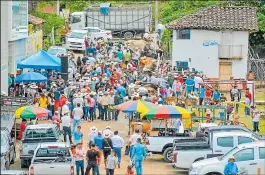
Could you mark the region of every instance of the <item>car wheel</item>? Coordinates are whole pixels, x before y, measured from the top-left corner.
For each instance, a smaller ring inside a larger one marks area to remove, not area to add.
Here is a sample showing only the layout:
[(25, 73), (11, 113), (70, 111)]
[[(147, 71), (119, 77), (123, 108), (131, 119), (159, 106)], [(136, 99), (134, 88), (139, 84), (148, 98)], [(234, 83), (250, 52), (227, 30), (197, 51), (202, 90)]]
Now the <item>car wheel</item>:
[(132, 39), (134, 35), (132, 32), (125, 32), (123, 35), (125, 39)]
[(27, 168), (27, 166), (24, 160), (21, 160), (21, 168)]
[(167, 150), (164, 151), (164, 160), (169, 163), (171, 163), (173, 159), (173, 147), (169, 147), (165, 149)]
[(16, 154), (15, 149), (13, 155), (13, 156), (10, 163), (13, 164), (14, 164), (16, 158)]

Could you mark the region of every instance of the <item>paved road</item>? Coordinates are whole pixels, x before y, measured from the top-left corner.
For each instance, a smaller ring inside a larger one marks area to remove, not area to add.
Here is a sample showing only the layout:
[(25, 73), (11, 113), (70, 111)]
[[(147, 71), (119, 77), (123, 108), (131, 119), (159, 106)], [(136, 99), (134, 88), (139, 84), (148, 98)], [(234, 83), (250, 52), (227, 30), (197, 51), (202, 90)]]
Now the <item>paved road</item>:
[[(159, 175), (168, 175), (179, 174), (177, 175), (188, 174), (184, 171), (178, 170), (173, 169), (171, 165), (164, 162), (162, 156), (160, 155), (153, 155), (152, 157), (148, 157), (144, 162), (144, 175)], [(120, 117), (119, 121), (115, 122), (116, 121), (107, 121), (109, 122), (97, 120), (92, 123), (93, 122), (83, 122), (81, 123), (82, 129), (82, 131), (84, 135), (84, 144), (86, 150), (87, 148), (87, 140), (89, 129), (90, 127), (95, 126), (100, 130), (104, 130), (105, 126), (109, 126), (113, 129), (111, 130), (118, 130), (121, 136), (127, 141), (128, 141), (128, 120), (123, 117)], [(129, 163), (129, 159), (128, 156), (123, 155), (122, 159), (121, 168), (115, 170), (115, 175), (124, 175), (126, 171), (126, 168)], [(21, 169), (20, 164), (19, 155), (17, 155), (17, 158), (15, 162), (16, 163), (11, 166), (11, 169)], [(101, 162), (100, 169), (101, 173), (105, 175), (105, 172), (103, 162)], [(124, 155), (124, 148), (122, 151)], [(28, 171), (29, 170), (25, 169), (24, 170), (28, 172)]]

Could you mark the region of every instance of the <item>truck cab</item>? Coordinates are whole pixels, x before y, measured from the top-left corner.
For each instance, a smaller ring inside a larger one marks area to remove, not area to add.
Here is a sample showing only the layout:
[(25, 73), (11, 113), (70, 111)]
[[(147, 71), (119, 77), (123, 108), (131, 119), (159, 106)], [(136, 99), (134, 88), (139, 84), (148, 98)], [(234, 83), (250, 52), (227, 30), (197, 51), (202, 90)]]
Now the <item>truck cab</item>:
[(201, 175), (199, 174), (209, 175), (213, 174), (220, 175), (224, 174), (224, 169), (230, 157), (234, 157), (235, 159), (235, 163), (237, 166), (239, 171), (238, 174), (265, 174), (265, 142), (263, 141), (254, 141), (256, 142), (239, 145), (230, 150), (229, 152), (222, 156), (203, 160), (193, 163), (189, 170), (189, 175)]
[(74, 13), (70, 14), (70, 19), (69, 23), (71, 27), (71, 30), (80, 30), (84, 28), (85, 26), (86, 28), (86, 12), (72, 12)]

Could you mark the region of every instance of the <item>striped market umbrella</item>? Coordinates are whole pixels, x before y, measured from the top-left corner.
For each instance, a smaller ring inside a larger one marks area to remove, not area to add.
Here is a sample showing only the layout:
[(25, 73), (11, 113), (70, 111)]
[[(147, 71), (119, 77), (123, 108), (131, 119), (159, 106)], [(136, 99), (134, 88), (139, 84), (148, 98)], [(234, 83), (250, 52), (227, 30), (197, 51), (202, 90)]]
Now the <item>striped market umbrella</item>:
[(128, 101), (123, 103), (119, 105), (118, 105), (116, 109), (124, 112), (133, 112), (144, 113), (148, 112), (151, 109), (157, 106), (158, 105), (156, 105), (152, 103), (141, 100), (138, 100), (134, 101)]
[(161, 106), (150, 109), (150, 110), (142, 115), (149, 119), (162, 119), (177, 118), (179, 117), (183, 119), (190, 119), (191, 117), (191, 112), (187, 110), (184, 108), (178, 106), (164, 105), (165, 106)]
[(48, 116), (50, 112), (50, 111), (44, 108), (32, 106), (25, 106), (23, 107), (22, 107), (16, 110), (15, 115), (16, 118), (18, 119), (22, 118), (20, 119), (32, 119), (48, 117)]

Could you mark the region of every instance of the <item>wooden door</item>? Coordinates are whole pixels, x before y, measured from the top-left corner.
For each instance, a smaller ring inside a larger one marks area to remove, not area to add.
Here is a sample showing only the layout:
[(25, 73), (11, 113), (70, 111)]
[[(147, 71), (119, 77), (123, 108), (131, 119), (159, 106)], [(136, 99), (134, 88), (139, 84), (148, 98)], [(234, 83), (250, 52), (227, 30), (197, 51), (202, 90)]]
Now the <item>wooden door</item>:
[(229, 80), (232, 75), (232, 63), (230, 62), (220, 62), (219, 65), (219, 79), (222, 80)]

